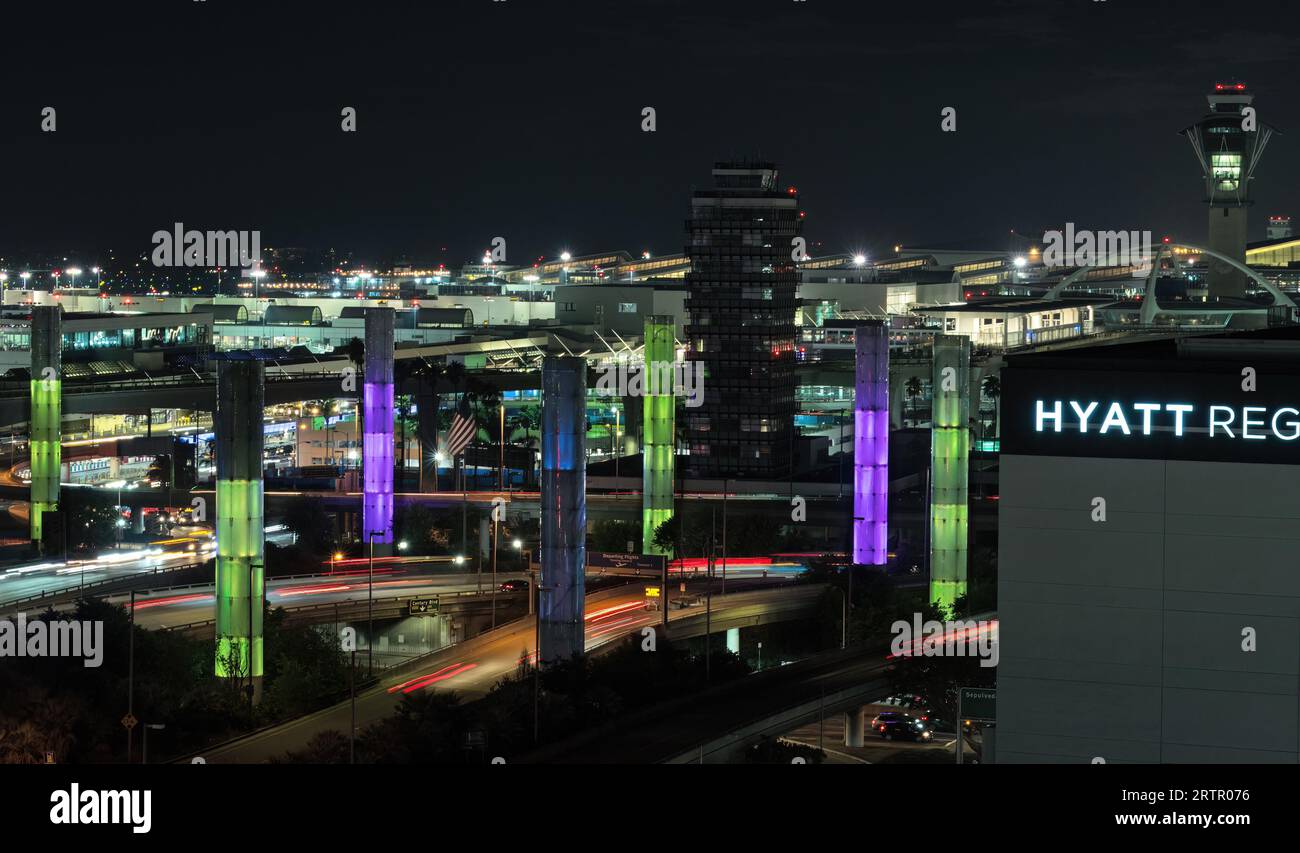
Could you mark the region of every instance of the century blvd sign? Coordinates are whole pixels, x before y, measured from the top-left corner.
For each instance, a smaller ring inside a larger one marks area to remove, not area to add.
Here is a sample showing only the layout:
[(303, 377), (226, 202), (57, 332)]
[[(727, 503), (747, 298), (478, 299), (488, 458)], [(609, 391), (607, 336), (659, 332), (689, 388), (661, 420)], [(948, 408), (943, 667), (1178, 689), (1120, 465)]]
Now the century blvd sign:
[(1185, 403), (1135, 402), (1128, 403), (1084, 400), (1036, 399), (1034, 409), (1034, 432), (1076, 432), (1080, 434), (1115, 435), (1143, 435), (1164, 434), (1179, 437), (1189, 434), (1207, 435), (1211, 438), (1293, 441), (1300, 438), (1300, 409), (1292, 407), (1209, 405)]

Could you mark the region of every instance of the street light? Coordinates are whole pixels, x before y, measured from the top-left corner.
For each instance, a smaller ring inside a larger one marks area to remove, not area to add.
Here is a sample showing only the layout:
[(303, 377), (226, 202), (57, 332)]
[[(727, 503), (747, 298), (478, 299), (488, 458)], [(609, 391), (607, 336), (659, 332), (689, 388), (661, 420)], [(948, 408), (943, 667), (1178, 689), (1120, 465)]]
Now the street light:
[(374, 559), (374, 537), (383, 535), (383, 531), (371, 531), (368, 537), (369, 543), (368, 592), (368, 631), (367, 635), (368, 659), (368, 675), (373, 676), (373, 647), (374, 643), (373, 628), (373, 581)]
[(259, 267), (251, 270), (250, 275), (254, 280), (254, 299), (258, 298), (260, 280), (267, 275), (267, 271)]
[(400, 540), (397, 545), (399, 551), (404, 551), (408, 549), (408, 544), (406, 540)]
[(856, 254), (853, 258), (853, 263), (857, 266), (863, 266), (866, 261), (865, 255), (861, 254)]
[[(615, 470), (616, 481), (619, 475), (619, 465), (618, 438), (620, 427), (620, 415), (617, 407), (610, 407), (615, 417), (615, 427), (612, 444), (612, 451), (614, 455)], [(614, 489), (617, 490), (617, 482)]]
[(464, 555), (455, 555), (453, 559), (454, 564), (458, 566), (462, 566), (465, 561)]
[(336, 561), (344, 557), (343, 553), (336, 551), (331, 556), (331, 575), (335, 574), (336, 565)]

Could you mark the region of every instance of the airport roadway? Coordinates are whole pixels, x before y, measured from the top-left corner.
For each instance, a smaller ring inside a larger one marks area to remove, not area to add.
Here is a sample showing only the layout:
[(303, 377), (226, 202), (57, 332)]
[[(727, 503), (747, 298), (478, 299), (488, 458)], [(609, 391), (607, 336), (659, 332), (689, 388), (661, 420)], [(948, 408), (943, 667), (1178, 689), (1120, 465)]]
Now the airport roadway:
[[(267, 579), (266, 593), (269, 606), (289, 608), (308, 605), (366, 601), (369, 593), (367, 573), (363, 570), (354, 570), (347, 574), (321, 575), (305, 578)], [(149, 596), (136, 595), (135, 612), (137, 625), (150, 630), (170, 628), (209, 621), (214, 618), (215, 596), (211, 584), (186, 588), (159, 590)], [(491, 574), (484, 574), (481, 587), (475, 575), (457, 574), (397, 574), (395, 569), (376, 570), (373, 590), (375, 600), (415, 596), (491, 592)], [(497, 573), (498, 582), (527, 578), (523, 573)], [(106, 601), (128, 606), (130, 596), (121, 594), (105, 597)]]
[[(213, 555), (210, 546), (187, 543), (179, 546), (153, 546), (139, 550), (110, 551), (96, 558), (69, 561), (55, 560), (32, 562), (0, 569), (0, 605), (34, 596), (73, 591), (82, 586), (125, 579), (131, 576), (172, 570), (203, 563)], [(164, 574), (158, 581), (160, 585), (168, 583)]]
[[(419, 691), (452, 689), (469, 699), (484, 696), (499, 679), (516, 671), (522, 659), (535, 656), (535, 619), (530, 615), (493, 631), (395, 668), (376, 685), (356, 696), (356, 723), (359, 730), (392, 714), (403, 695)], [(352, 707), (345, 701), (322, 711), (198, 753), (208, 763), (260, 763), (304, 747), (313, 734), (330, 730), (348, 733)], [(586, 648), (589, 652), (660, 622), (663, 614), (645, 608), (644, 584), (634, 584), (589, 595), (586, 604)], [(774, 588), (717, 595), (711, 600), (715, 625), (760, 620), (765, 612), (808, 607), (821, 592), (820, 587), (793, 587), (783, 584)], [(670, 610), (670, 622), (700, 617), (703, 606)], [(699, 591), (693, 586), (687, 586), (691, 595)]]

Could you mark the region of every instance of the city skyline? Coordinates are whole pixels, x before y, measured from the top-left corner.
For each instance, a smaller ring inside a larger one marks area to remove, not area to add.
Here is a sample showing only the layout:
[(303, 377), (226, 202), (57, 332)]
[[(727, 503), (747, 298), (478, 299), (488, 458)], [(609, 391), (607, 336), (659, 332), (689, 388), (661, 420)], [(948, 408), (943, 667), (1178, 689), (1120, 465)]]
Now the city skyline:
[[(700, 8), (687, 4), (572, 5), (459, 3), (411, 12), (415, 22), (398, 30), (392, 9), (322, 20), (269, 9), (258, 13), (266, 28), (299, 26), (289, 49), (260, 49), (255, 42), (224, 43), (206, 30), (243, 13), (240, 6), (191, 4), (174, 10), (190, 28), (185, 45), (159, 36), (160, 21), (141, 18), (138, 33), (117, 36), (111, 65), (96, 35), (97, 11), (61, 24), (60, 49), (52, 54), (16, 44), (3, 119), (15, 169), (0, 229), (0, 253), (149, 252), (149, 235), (180, 220), (200, 228), (261, 230), (264, 244), (350, 251), (376, 266), (401, 257), (453, 266), (472, 260), (498, 235), (508, 239), (510, 264), (569, 251), (679, 252), (691, 191), (707, 184), (710, 164), (740, 155), (774, 161), (806, 201), (808, 239), (825, 254), (884, 251), (894, 244), (972, 244), (1001, 249), (1013, 228), (1029, 235), (1068, 220), (1097, 228), (1143, 228), (1197, 242), (1204, 229), (1193, 154), (1176, 133), (1204, 113), (1201, 94), (1221, 79), (1242, 79), (1255, 91), (1260, 115), (1283, 130), (1266, 161), (1248, 239), (1262, 239), (1264, 215), (1294, 211), (1300, 174), (1286, 134), (1300, 90), (1285, 70), (1297, 49), (1263, 16), (1233, 20), (1208, 51), (1195, 7), (1082, 3), (954, 5), (941, 25), (914, 9), (865, 10), (850, 4), (746, 3), (743, 24), (726, 1)], [(186, 71), (164, 80), (150, 73), (161, 62)], [(56, 108), (56, 131), (40, 130), (45, 106)], [(943, 108), (955, 108), (956, 132), (941, 131)], [(341, 130), (343, 108), (356, 109), (356, 132)], [(655, 109), (656, 131), (642, 131), (644, 107)], [(28, 10), (34, 27), (49, 20)], [(761, 85), (734, 85), (749, 74)]]

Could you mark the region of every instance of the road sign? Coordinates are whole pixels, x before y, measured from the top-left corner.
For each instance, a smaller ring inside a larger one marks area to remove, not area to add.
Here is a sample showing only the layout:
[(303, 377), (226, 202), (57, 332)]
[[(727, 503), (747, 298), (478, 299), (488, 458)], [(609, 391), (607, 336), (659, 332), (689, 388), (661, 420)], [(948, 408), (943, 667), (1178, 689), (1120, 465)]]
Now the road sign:
[(610, 570), (618, 570), (640, 574), (660, 574), (663, 557), (656, 555), (644, 555), (615, 552), (598, 552), (588, 551), (586, 554), (588, 571), (605, 569)]
[(439, 600), (436, 598), (425, 598), (423, 599), (411, 599), (408, 604), (408, 614), (413, 615), (425, 614), (432, 615), (437, 615), (439, 612)]
[(645, 586), (645, 596), (648, 598), (659, 598), (661, 594), (661, 589), (657, 586)]
[(964, 720), (987, 722), (996, 722), (996, 690), (987, 688), (962, 688), (960, 692), (960, 699), (961, 715)]
[(122, 718), (121, 723), (125, 728), (129, 730), (135, 727), (138, 722), (137, 718), (129, 712)]

